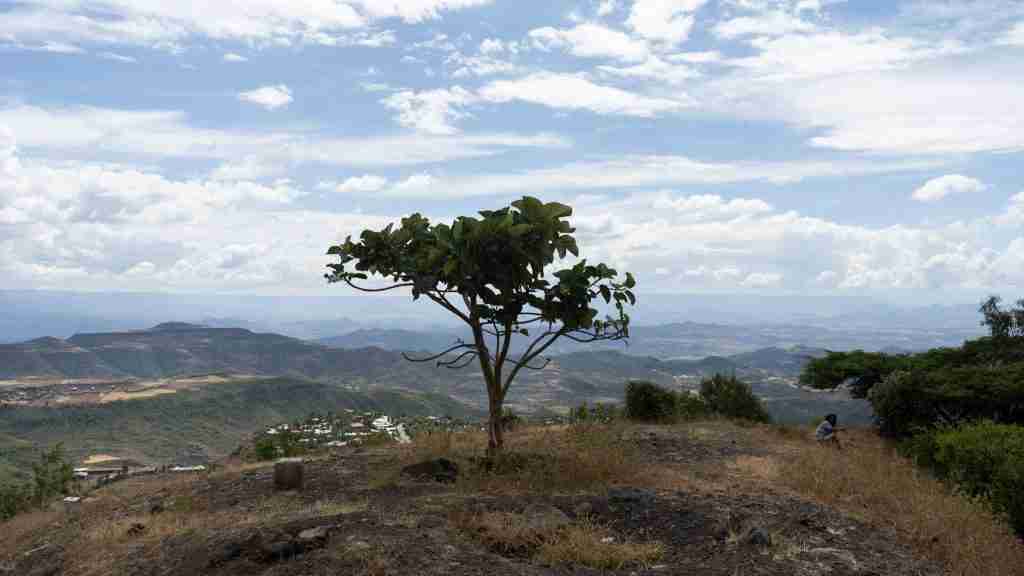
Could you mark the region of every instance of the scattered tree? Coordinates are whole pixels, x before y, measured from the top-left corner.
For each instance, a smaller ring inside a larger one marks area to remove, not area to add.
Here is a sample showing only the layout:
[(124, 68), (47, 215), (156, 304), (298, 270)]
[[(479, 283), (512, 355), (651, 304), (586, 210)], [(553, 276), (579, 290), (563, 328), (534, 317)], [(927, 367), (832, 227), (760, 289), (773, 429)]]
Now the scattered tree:
[[(472, 342), (461, 341), (434, 356), (409, 360), (434, 362), (448, 368), (463, 368), (476, 360), (483, 375), (489, 398), (489, 452), (503, 449), (502, 407), (511, 384), (522, 369), (541, 369), (548, 363), (537, 360), (560, 337), (579, 342), (628, 339), (629, 317), (623, 306), (635, 304), (633, 275), (627, 273), (621, 282), (616, 271), (603, 264), (591, 265), (585, 260), (549, 275), (551, 264), (569, 254), (579, 256), (574, 230), (566, 219), (573, 213), (571, 207), (526, 196), (501, 210), (479, 212), (480, 218), (462, 215), (450, 225), (434, 224), (418, 213), (402, 219), (399, 228), (389, 225), (381, 231), (363, 230), (357, 243), (349, 237), (343, 244), (331, 247), (327, 254), (339, 257), (325, 277), (332, 283), (341, 282), (366, 293), (408, 289), (415, 300), (425, 296), (470, 327)], [(614, 307), (615, 315), (602, 318), (592, 304), (597, 298)], [(390, 284), (378, 287), (359, 284), (374, 275), (389, 279)], [(528, 343), (520, 353), (511, 347), (514, 336), (524, 336)]]

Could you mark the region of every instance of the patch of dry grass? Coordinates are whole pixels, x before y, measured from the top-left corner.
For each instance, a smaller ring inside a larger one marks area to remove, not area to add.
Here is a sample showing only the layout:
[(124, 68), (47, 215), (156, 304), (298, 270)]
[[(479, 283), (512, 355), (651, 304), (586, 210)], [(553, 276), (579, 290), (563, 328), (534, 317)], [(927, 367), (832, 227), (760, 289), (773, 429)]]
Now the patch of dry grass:
[[(461, 469), (457, 486), (462, 491), (487, 493), (546, 492), (574, 492), (636, 481), (638, 467), (634, 446), (624, 435), (622, 426), (594, 425), (520, 428), (506, 438), (506, 453), (489, 460), (482, 459), (486, 448), (486, 437), (483, 433), (467, 432), (433, 435), (417, 439), (399, 460), (402, 465), (429, 459), (444, 457), (457, 463)], [(397, 480), (397, 471), (390, 474), (379, 474), (376, 483), (380, 485)]]
[(489, 549), (505, 555), (524, 556), (546, 565), (568, 565), (585, 566), (597, 569), (621, 569), (627, 566), (648, 566), (661, 558), (666, 550), (660, 542), (637, 543), (615, 537), (610, 531), (588, 519), (560, 527), (539, 527), (531, 523), (524, 515), (510, 512), (485, 512), (480, 514), (460, 513), (452, 515), (452, 522), (458, 528), (469, 533)]
[(780, 470), (781, 481), (799, 492), (877, 525), (889, 526), (905, 537), (920, 551), (945, 565), (949, 572), (956, 575), (987, 576), (1019, 575), (1024, 564), (1024, 544), (1015, 538), (1008, 526), (996, 518), (981, 504), (961, 497), (898, 454), (889, 446), (868, 431), (844, 434), (842, 451), (817, 445), (811, 440), (801, 440), (793, 446), (792, 453), (783, 460)]
[(599, 526), (587, 520), (568, 527), (561, 531), (553, 538), (543, 542), (535, 558), (547, 565), (580, 565), (598, 569), (619, 570), (627, 566), (635, 565), (647, 567), (661, 559), (665, 552), (665, 546), (659, 542), (642, 542), (619, 541)]

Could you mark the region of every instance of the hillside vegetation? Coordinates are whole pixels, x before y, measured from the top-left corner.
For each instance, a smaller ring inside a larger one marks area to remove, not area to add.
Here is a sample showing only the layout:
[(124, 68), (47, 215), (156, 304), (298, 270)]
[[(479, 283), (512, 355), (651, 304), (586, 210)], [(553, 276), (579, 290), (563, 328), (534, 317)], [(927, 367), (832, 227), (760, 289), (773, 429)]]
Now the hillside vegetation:
[(475, 413), (464, 405), (442, 396), (383, 389), (359, 392), (323, 383), (283, 378), (226, 383), (149, 398), (94, 405), (68, 406), (56, 408), (10, 406), (0, 407), (0, 462), (8, 479), (27, 478), (28, 466), (41, 448), (63, 443), (71, 459), (80, 459), (90, 454), (111, 454), (144, 463), (202, 463), (225, 456), (247, 440), (253, 433), (270, 425), (305, 417), (311, 413), (346, 409), (375, 410), (393, 414), (467, 416)]
[(902, 448), (920, 464), (973, 497), (980, 497), (1024, 535), (1024, 300), (1018, 301), (1015, 308), (1003, 310), (998, 298), (992, 297), (981, 305), (982, 323), (990, 329), (990, 336), (965, 342), (961, 347), (934, 349), (920, 354), (896, 355), (863, 352), (833, 353), (809, 363), (801, 377), (803, 383), (822, 389), (848, 385), (855, 396), (867, 398), (873, 407), (879, 432), (888, 437), (903, 441)]

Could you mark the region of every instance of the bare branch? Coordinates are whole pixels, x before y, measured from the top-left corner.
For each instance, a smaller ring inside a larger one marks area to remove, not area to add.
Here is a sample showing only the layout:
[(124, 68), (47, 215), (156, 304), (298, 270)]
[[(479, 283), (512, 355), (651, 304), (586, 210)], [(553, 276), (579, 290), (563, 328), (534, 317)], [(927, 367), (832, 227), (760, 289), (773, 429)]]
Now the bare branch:
[(451, 369), (459, 369), (469, 365), (472, 361), (472, 360), (478, 356), (479, 352), (475, 349), (464, 352), (457, 357), (451, 360), (440, 360), (436, 363), (438, 367), (445, 367)]
[(457, 350), (466, 348), (475, 350), (475, 345), (463, 343), (460, 339), (457, 344), (446, 350), (425, 358), (418, 359), (410, 357), (404, 352), (402, 352), (402, 356), (407, 360), (413, 362), (419, 362), (421, 363), (433, 361), (445, 356)]
[(349, 278), (343, 278), (342, 281), (351, 287), (362, 292), (377, 293), (389, 291), (400, 288), (416, 286), (412, 283), (402, 283), (380, 288), (369, 288), (361, 287), (355, 284)]

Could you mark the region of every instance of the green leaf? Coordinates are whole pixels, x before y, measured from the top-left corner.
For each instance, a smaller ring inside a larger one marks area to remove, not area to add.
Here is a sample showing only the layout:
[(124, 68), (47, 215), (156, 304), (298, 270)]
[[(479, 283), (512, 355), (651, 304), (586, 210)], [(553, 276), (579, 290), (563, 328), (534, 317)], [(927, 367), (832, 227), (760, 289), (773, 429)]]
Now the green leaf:
[(607, 285), (600, 285), (600, 292), (606, 303), (610, 303), (611, 297), (611, 291)]

